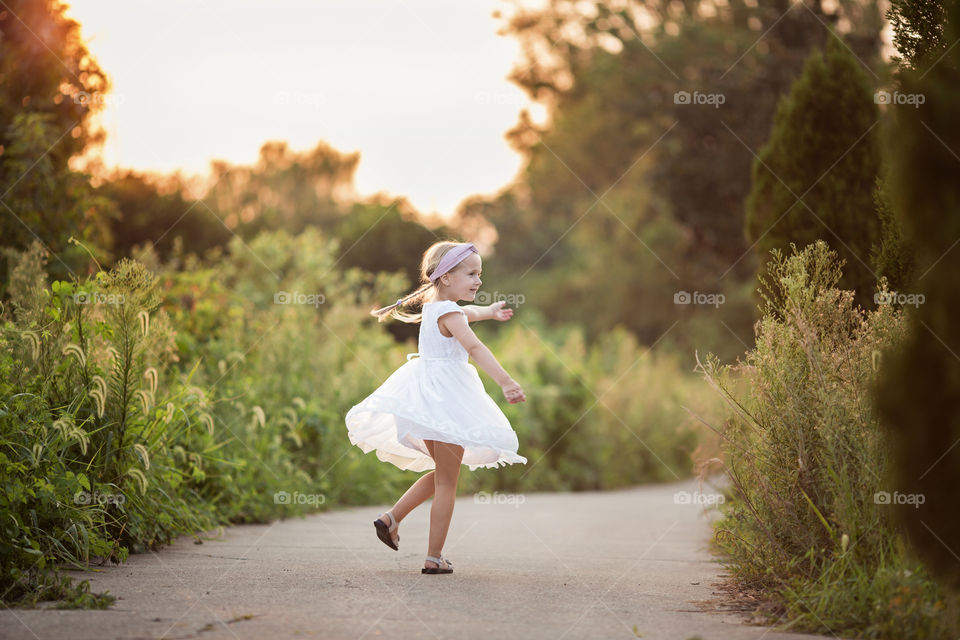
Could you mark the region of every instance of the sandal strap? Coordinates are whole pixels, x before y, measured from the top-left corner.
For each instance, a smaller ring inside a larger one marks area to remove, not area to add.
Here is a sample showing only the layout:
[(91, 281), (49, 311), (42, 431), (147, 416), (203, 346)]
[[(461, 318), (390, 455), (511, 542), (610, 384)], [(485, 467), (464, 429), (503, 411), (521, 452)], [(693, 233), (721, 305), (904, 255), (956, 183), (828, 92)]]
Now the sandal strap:
[(443, 562), (447, 564), (447, 566), (452, 567), (452, 563), (447, 560), (441, 556), (439, 557), (435, 557), (427, 555), (425, 560), (431, 561), (438, 565), (438, 568), (442, 566)]
[(398, 526), (398, 522), (391, 511), (387, 511), (379, 515), (388, 515), (391, 523), (388, 528), (388, 531), (392, 533), (392, 532), (396, 530)]

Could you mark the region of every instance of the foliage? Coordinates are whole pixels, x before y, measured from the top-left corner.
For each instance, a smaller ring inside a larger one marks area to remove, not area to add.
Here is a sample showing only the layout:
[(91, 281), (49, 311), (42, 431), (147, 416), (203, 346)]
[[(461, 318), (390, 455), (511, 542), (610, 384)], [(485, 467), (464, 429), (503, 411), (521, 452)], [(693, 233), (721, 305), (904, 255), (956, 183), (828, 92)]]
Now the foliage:
[(388, 375), (389, 365), (381, 351), (399, 350), (388, 334), (356, 321), (367, 316), (378, 291), (403, 286), (397, 274), (372, 275), (357, 269), (340, 270), (337, 260), (338, 243), (311, 227), (295, 237), (283, 231), (261, 233), (248, 243), (234, 237), (222, 258), (206, 263), (193, 259), (161, 265), (149, 251), (139, 257), (156, 268), (165, 284), (165, 302), (182, 331), (177, 337), (184, 362), (200, 362), (195, 381), (217, 398), (213, 414), (218, 426), (229, 438), (222, 455), (241, 464), (229, 477), (210, 478), (203, 495), (220, 503), (223, 515), (233, 521), (258, 521), (292, 511), (272, 498), (279, 491), (310, 497), (322, 502), (300, 505), (300, 511), (342, 503), (383, 500), (401, 485), (401, 475), (392, 476), (378, 461), (356, 461), (345, 436), (343, 417), (359, 393), (369, 393), (374, 382)]
[[(249, 246), (236, 237), (222, 262), (203, 265), (194, 258), (182, 259), (183, 271), (163, 270), (157, 276), (144, 263), (160, 264), (148, 248), (140, 261), (125, 260), (85, 281), (48, 281), (44, 271), (45, 252), (37, 243), (28, 252), (7, 251), (12, 266), (0, 344), (0, 480), (3, 486), (0, 514), (7, 523), (0, 539), (1, 589), (24, 605), (54, 594), (93, 607), (104, 601), (68, 591), (50, 571), (64, 565), (81, 568), (98, 559), (123, 561), (129, 553), (153, 548), (181, 534), (197, 534), (229, 522), (258, 521), (325, 508), (327, 503), (362, 498), (367, 489), (384, 501), (387, 483), (376, 480), (385, 470), (362, 474), (369, 485), (352, 494), (330, 474), (349, 444), (335, 447), (327, 435), (341, 433), (349, 385), (329, 385), (329, 373), (362, 366), (350, 358), (359, 351), (366, 362), (391, 339), (385, 334), (353, 352), (343, 336), (357, 332), (355, 318), (364, 314), (372, 291), (391, 280), (354, 271), (346, 276), (334, 270), (334, 247), (312, 232), (293, 240), (283, 232), (255, 239)], [(274, 304), (277, 287), (262, 259), (289, 276), (285, 283), (302, 290), (323, 290), (337, 302), (332, 313), (319, 318), (314, 306)], [(353, 468), (345, 462), (339, 470), (349, 475)]]
[(352, 182), (359, 160), (359, 153), (343, 154), (322, 141), (307, 152), (293, 152), (285, 141), (270, 141), (261, 146), (257, 162), (253, 166), (234, 165), (221, 161), (212, 163), (211, 178), (214, 184), (204, 196), (202, 205), (219, 218), (228, 229), (249, 239), (262, 230), (282, 229), (296, 234), (310, 224), (329, 230), (344, 214), (342, 202), (352, 195)]
[[(527, 317), (522, 307), (515, 315), (509, 328), (497, 329), (498, 337), (486, 339), (493, 327), (477, 327), (478, 333), (507, 369), (529, 390), (527, 402), (501, 407), (518, 434), (521, 454), (528, 458), (527, 464), (474, 472), (466, 486), (471, 490), (490, 489), (520, 491), (549, 490), (604, 490), (650, 482), (668, 481), (691, 476), (700, 444), (709, 451), (711, 440), (687, 410), (691, 408), (708, 416), (718, 415), (721, 408), (702, 388), (674, 352), (647, 349), (629, 332), (620, 328), (589, 344), (580, 328), (547, 328), (541, 316)], [(493, 398), (502, 398), (501, 390), (484, 376), (487, 391)]]
[[(874, 4), (855, 1), (805, 3), (802, 10), (785, 3), (713, 2), (579, 2), (552, 0), (537, 8), (519, 9), (505, 17), (503, 32), (517, 38), (525, 55), (509, 78), (551, 111), (548, 124), (536, 125), (525, 110), (508, 139), (528, 159), (515, 194), (524, 206), (529, 234), (502, 234), (497, 249), (505, 255), (504, 272), (527, 268), (538, 257), (541, 269), (563, 263), (574, 251), (558, 240), (605, 190), (627, 174), (636, 160), (654, 148), (659, 159), (649, 170), (657, 197), (671, 204), (671, 215), (693, 235), (691, 262), (721, 261), (724, 270), (748, 250), (742, 235), (742, 206), (749, 190), (750, 153), (766, 138), (778, 99), (799, 71), (806, 56), (828, 38), (827, 24), (842, 20), (852, 27), (848, 36), (859, 57), (873, 65), (878, 58), (882, 17)], [(679, 91), (721, 94), (726, 98), (720, 107), (677, 103), (674, 95)], [(509, 207), (486, 211), (496, 226), (517, 224)]]
[(918, 269), (911, 241), (905, 234), (904, 226), (893, 210), (888, 179), (878, 176), (873, 195), (880, 226), (879, 241), (874, 245), (871, 255), (871, 263), (878, 277), (886, 278), (892, 290), (897, 291), (910, 290), (917, 276)]
[(906, 69), (926, 69), (929, 65), (936, 64), (946, 48), (944, 33), (948, 14), (947, 3), (937, 0), (892, 0), (885, 14), (892, 27), (894, 44), (899, 54), (892, 59)]
[(56, 0), (12, 0), (4, 3), (0, 23), (0, 79), (0, 186), (0, 235), (5, 245), (23, 249), (38, 238), (61, 257), (50, 269), (64, 278), (86, 260), (78, 251), (68, 251), (67, 238), (72, 235), (87, 239), (102, 247), (108, 246), (109, 238), (105, 217), (111, 205), (95, 195), (88, 183), (89, 176), (67, 166), (70, 158), (103, 140), (103, 130), (94, 130), (92, 115), (102, 108), (109, 85), (106, 75), (90, 55), (81, 37), (79, 24), (64, 15), (67, 6)]
[(114, 203), (116, 211), (109, 220), (113, 251), (120, 255), (129, 255), (135, 246), (145, 244), (155, 247), (160, 255), (166, 258), (172, 254), (178, 242), (183, 251), (201, 255), (213, 247), (226, 245), (231, 233), (218, 218), (210, 211), (202, 200), (189, 201), (192, 192), (177, 174), (166, 177), (126, 170), (114, 172), (96, 191)]
[[(960, 566), (950, 546), (960, 538), (960, 525), (953, 488), (960, 480), (960, 414), (956, 411), (960, 397), (960, 337), (954, 313), (960, 305), (960, 255), (955, 246), (960, 238), (960, 186), (956, 180), (960, 137), (954, 118), (960, 105), (960, 51), (954, 46), (939, 63), (923, 70), (903, 71), (899, 90), (907, 94), (925, 96), (924, 104), (893, 106), (894, 123), (888, 138), (893, 209), (910, 242), (918, 264), (925, 266), (910, 294), (922, 296), (923, 303), (910, 308), (909, 330), (902, 344), (884, 354), (889, 363), (877, 385), (876, 396), (882, 418), (894, 442), (895, 485), (903, 492), (922, 494), (927, 500), (917, 509), (897, 508), (897, 513), (923, 559), (948, 589), (960, 594)], [(947, 3), (949, 35), (951, 43), (960, 37), (960, 3)]]
[[(587, 342), (599, 340), (618, 327), (630, 331), (645, 345), (659, 345), (681, 353), (692, 353), (697, 348), (711, 348), (731, 357), (742, 350), (753, 319), (749, 292), (738, 278), (716, 279), (722, 268), (706, 256), (694, 262), (687, 257), (696, 251), (696, 239), (669, 214), (669, 208), (657, 199), (648, 183), (647, 168), (657, 161), (651, 158), (637, 163), (636, 174), (627, 176), (604, 196), (610, 210), (597, 206), (565, 235), (565, 242), (572, 251), (566, 260), (549, 270), (523, 269), (496, 280), (496, 291), (506, 295), (523, 293), (525, 308), (536, 308), (552, 319), (583, 327)], [(676, 304), (675, 296), (685, 291), (715, 294), (720, 304)], [(491, 260), (494, 273), (500, 273), (497, 254)], [(731, 341), (731, 331), (744, 335)]]
[(753, 188), (747, 202), (746, 228), (748, 237), (762, 257), (772, 249), (784, 250), (791, 241), (801, 246), (824, 238), (845, 259), (847, 270), (841, 285), (857, 292), (859, 302), (864, 305), (872, 294), (876, 278), (866, 262), (880, 233), (872, 193), (879, 170), (880, 159), (875, 130), (878, 119), (871, 85), (859, 62), (836, 36), (828, 41), (825, 54), (815, 53), (810, 56), (800, 77), (779, 105), (768, 143), (760, 150), (753, 166)]
[[(722, 367), (716, 358), (708, 358), (700, 370), (732, 409), (732, 416), (717, 430), (723, 437), (726, 473), (731, 483), (731, 497), (722, 507), (724, 517), (716, 525), (716, 538), (741, 586), (765, 590), (780, 605), (776, 612), (786, 627), (838, 634), (858, 633), (871, 638), (936, 638), (944, 631), (944, 597), (911, 553), (880, 492), (894, 492), (889, 470), (890, 444), (879, 423), (875, 408), (867, 399), (881, 363), (880, 352), (903, 340), (905, 325), (902, 313), (889, 304), (867, 312), (855, 304), (853, 292), (836, 288), (842, 276), (836, 254), (820, 241), (786, 257), (774, 250), (764, 281), (762, 315), (757, 330), (757, 345), (739, 365)], [(749, 383), (749, 394), (737, 392), (738, 378)]]
[(0, 350), (0, 479), (4, 488), (0, 508), (5, 525), (0, 534), (0, 589), (25, 594), (49, 584), (47, 571), (65, 563), (79, 568), (96, 559), (124, 560), (129, 549), (139, 550), (171, 540), (175, 534), (207, 530), (216, 525), (215, 507), (203, 501), (197, 490), (206, 466), (223, 464), (214, 455), (217, 445), (202, 394), (190, 386), (190, 377), (170, 369), (171, 331), (167, 315), (154, 311), (157, 301), (154, 278), (139, 264), (127, 261), (84, 282), (46, 281), (43, 249), (36, 243), (22, 254), (7, 251), (13, 264), (8, 303), (3, 310)]
[[(664, 337), (688, 352), (705, 345), (731, 356), (751, 339), (753, 315), (748, 286), (755, 273), (755, 260), (743, 232), (743, 204), (749, 193), (752, 154), (767, 138), (777, 102), (798, 74), (807, 55), (830, 37), (829, 23), (845, 22), (849, 44), (868, 65), (878, 65), (882, 16), (874, 4), (853, 1), (771, 5), (754, 3), (576, 2), (552, 0), (536, 8), (519, 8), (503, 17), (503, 33), (516, 37), (525, 55), (510, 78), (549, 110), (549, 118), (541, 125), (525, 111), (507, 138), (526, 160), (514, 185), (492, 196), (471, 198), (459, 209), (457, 225), (479, 227), (481, 219), (492, 225), (498, 237), (486, 272), (502, 293), (523, 295), (552, 323), (580, 323), (591, 342), (616, 325), (629, 329), (649, 345)], [(727, 302), (719, 307), (673, 306), (671, 297), (681, 291), (722, 294)], [(722, 104), (689, 104), (677, 99), (680, 93), (721, 96)]]

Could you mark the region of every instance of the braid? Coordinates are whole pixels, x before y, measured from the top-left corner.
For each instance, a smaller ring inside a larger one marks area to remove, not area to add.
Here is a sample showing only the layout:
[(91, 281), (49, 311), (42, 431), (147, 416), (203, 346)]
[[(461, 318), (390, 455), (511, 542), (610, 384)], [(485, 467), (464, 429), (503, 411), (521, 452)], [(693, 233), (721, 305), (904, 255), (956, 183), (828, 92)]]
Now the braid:
[(383, 322), (388, 315), (408, 323), (420, 323), (422, 317), (422, 313), (407, 313), (400, 308), (411, 303), (422, 302), (428, 295), (430, 291), (439, 287), (438, 283), (433, 281), (430, 277), (440, 265), (441, 258), (449, 251), (462, 244), (453, 240), (442, 240), (432, 244), (424, 253), (421, 262), (419, 273), (421, 283), (416, 290), (400, 298), (393, 304), (377, 309), (371, 310), (370, 314), (378, 318), (378, 322)]
[(369, 312), (374, 316), (378, 318), (378, 322), (383, 322), (387, 316), (393, 316), (405, 322), (415, 323), (420, 321), (421, 313), (407, 313), (399, 310), (401, 306), (412, 301), (415, 302), (423, 299), (425, 293), (434, 287), (434, 283), (428, 282), (423, 284), (413, 292), (399, 298), (392, 304)]

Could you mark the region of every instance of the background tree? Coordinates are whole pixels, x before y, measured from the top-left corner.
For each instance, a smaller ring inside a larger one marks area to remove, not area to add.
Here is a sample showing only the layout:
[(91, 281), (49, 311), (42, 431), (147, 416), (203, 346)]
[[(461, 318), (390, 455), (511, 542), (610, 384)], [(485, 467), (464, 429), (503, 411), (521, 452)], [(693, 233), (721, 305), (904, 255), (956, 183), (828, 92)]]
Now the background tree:
[[(960, 242), (960, 185), (956, 178), (959, 170), (960, 130), (956, 126), (956, 115), (960, 107), (960, 48), (952, 47), (937, 63), (916, 68), (912, 44), (900, 52), (906, 57), (898, 79), (901, 92), (926, 96), (922, 105), (893, 104), (894, 123), (886, 146), (891, 168), (891, 199), (895, 213), (909, 238), (919, 264), (930, 265), (917, 279), (918, 292), (925, 296), (925, 303), (910, 311), (913, 323), (903, 346), (887, 356), (875, 400), (895, 443), (892, 450), (895, 457), (893, 487), (900, 492), (923, 494), (925, 501), (918, 507), (894, 506), (917, 551), (929, 568), (957, 593), (960, 589), (960, 563), (956, 559), (955, 542), (960, 539), (960, 520), (956, 508), (955, 488), (960, 482), (960, 372), (960, 334), (954, 312), (960, 305), (960, 253), (955, 246)], [(918, 34), (944, 32), (949, 42), (960, 40), (960, 2), (945, 3), (941, 25), (924, 24), (923, 19), (939, 20), (936, 13), (909, 12), (899, 20)], [(907, 5), (923, 6), (927, 3), (898, 3), (895, 11)]]
[[(358, 267), (373, 273), (386, 272), (400, 272), (405, 276), (409, 289), (419, 286), (419, 260), (425, 248), (439, 239), (457, 236), (445, 226), (427, 227), (418, 218), (417, 213), (407, 201), (402, 199), (390, 202), (380, 198), (374, 198), (367, 202), (355, 203), (333, 232), (338, 241), (337, 260), (340, 268)], [(418, 339), (420, 325), (400, 322), (390, 322), (386, 328), (398, 340)], [(386, 306), (395, 300), (382, 300), (380, 306)], [(396, 291), (398, 298), (404, 291)]]
[(184, 251), (198, 255), (213, 247), (227, 245), (232, 233), (211, 212), (185, 194), (181, 180), (176, 176), (163, 176), (127, 170), (114, 172), (97, 191), (116, 204), (116, 214), (110, 218), (110, 231), (113, 241), (113, 250), (118, 255), (130, 255), (135, 245), (146, 244), (152, 246), (163, 260), (169, 259), (178, 238)]
[[(777, 100), (799, 73), (807, 54), (825, 42), (829, 25), (843, 21), (858, 56), (869, 64), (878, 64), (882, 17), (874, 2), (854, 2), (794, 4), (787, 2), (763, 3), (760, 8), (734, 1), (724, 8), (701, 2), (597, 2), (588, 4), (554, 0), (542, 9), (516, 12), (501, 32), (517, 37), (526, 56), (510, 78), (549, 109), (550, 121), (540, 129), (523, 113), (517, 126), (508, 134), (513, 146), (530, 158), (522, 180), (529, 189), (530, 208), (543, 237), (523, 238), (530, 249), (548, 248), (583, 212), (569, 210), (572, 197), (609, 186), (624, 174), (640, 154), (656, 143), (661, 154), (654, 171), (656, 193), (674, 206), (673, 215), (691, 229), (698, 258), (717, 254), (728, 266), (747, 250), (742, 234), (742, 206), (750, 188), (749, 166), (752, 157), (743, 144), (755, 150), (768, 135)], [(678, 90), (725, 94), (723, 108), (693, 108), (673, 102)], [(560, 245), (541, 260), (543, 269), (564, 259), (568, 252)]]
[(800, 77), (778, 107), (769, 142), (760, 150), (753, 166), (753, 187), (746, 205), (746, 235), (762, 259), (774, 248), (786, 251), (791, 241), (801, 247), (822, 238), (837, 251), (846, 264), (840, 287), (857, 291), (859, 299), (864, 302), (872, 298), (876, 279), (867, 262), (879, 234), (879, 223), (873, 200), (873, 191), (879, 170), (880, 158), (875, 131), (878, 115), (870, 82), (860, 63), (838, 38), (830, 38), (824, 56), (817, 52), (810, 56)]
[[(894, 42), (900, 55), (894, 55), (891, 60), (898, 65), (901, 71), (924, 70), (933, 64), (937, 64), (946, 52), (944, 29), (946, 22), (946, 9), (939, 0), (893, 0), (885, 14), (894, 31)], [(904, 290), (912, 288), (919, 273), (926, 270), (930, 266), (918, 264), (912, 241), (906, 234), (908, 230), (901, 222), (893, 210), (891, 189), (888, 177), (889, 169), (885, 169), (875, 191), (875, 200), (881, 227), (879, 242), (874, 248), (872, 261), (877, 274), (886, 277), (894, 290)], [(892, 90), (898, 91), (901, 75), (894, 73)]]
[(92, 129), (91, 115), (100, 109), (109, 86), (107, 77), (90, 54), (81, 38), (80, 25), (64, 16), (65, 6), (57, 0), (9, 0), (0, 9), (0, 179), (0, 236), (6, 246), (25, 248), (37, 238), (58, 257), (50, 263), (50, 271), (63, 275), (85, 263), (86, 253), (66, 242), (71, 235), (105, 247), (109, 241), (109, 229), (104, 216), (110, 209), (109, 202), (94, 195), (89, 185), (89, 176), (70, 169), (68, 161), (104, 139), (104, 131)]
[(940, 0), (892, 0), (886, 14), (894, 33), (894, 43), (901, 56), (893, 56), (893, 61), (899, 63), (905, 67), (915, 69), (935, 63), (946, 47), (944, 36), (944, 27), (947, 13), (946, 4)]
[(874, 246), (871, 256), (871, 263), (877, 276), (886, 278), (889, 286), (894, 291), (903, 291), (911, 288), (917, 275), (918, 267), (910, 239), (906, 235), (906, 230), (893, 209), (890, 192), (889, 177), (885, 175), (878, 178), (874, 192), (874, 201), (880, 226), (878, 242)]
[[(752, 336), (750, 300), (740, 291), (756, 270), (743, 231), (743, 206), (749, 192), (753, 153), (768, 137), (777, 102), (799, 73), (810, 51), (824, 44), (832, 24), (845, 32), (858, 56), (871, 66), (878, 65), (882, 16), (873, 2), (809, 3), (804, 5), (782, 2), (753, 7), (739, 1), (720, 8), (708, 3), (614, 2), (576, 3), (554, 0), (539, 10), (520, 10), (505, 19), (504, 33), (517, 37), (525, 54), (511, 78), (548, 110), (548, 120), (537, 124), (526, 111), (507, 137), (527, 161), (511, 188), (488, 198), (464, 203), (461, 218), (485, 218), (498, 232), (490, 278), (508, 292), (525, 292), (527, 303), (555, 322), (582, 322), (593, 338), (606, 327), (623, 324), (652, 342), (693, 309), (668, 307), (662, 315), (654, 312), (666, 294), (680, 290), (723, 292), (729, 301), (710, 321), (730, 340), (729, 328), (744, 343)], [(610, 260), (618, 256), (618, 277), (602, 286), (613, 286), (610, 305), (602, 304), (596, 278), (604, 275), (586, 250)], [(724, 96), (722, 105), (679, 103), (674, 97), (679, 90)]]
[(343, 154), (321, 141), (314, 149), (304, 152), (293, 152), (283, 140), (262, 144), (257, 162), (253, 166), (235, 165), (220, 161), (213, 163), (212, 173), (213, 186), (204, 198), (205, 204), (233, 231), (249, 238), (262, 230), (283, 229), (297, 234), (309, 225), (328, 229), (337, 224), (346, 211), (342, 205), (353, 193), (353, 179), (360, 157), (359, 153)]

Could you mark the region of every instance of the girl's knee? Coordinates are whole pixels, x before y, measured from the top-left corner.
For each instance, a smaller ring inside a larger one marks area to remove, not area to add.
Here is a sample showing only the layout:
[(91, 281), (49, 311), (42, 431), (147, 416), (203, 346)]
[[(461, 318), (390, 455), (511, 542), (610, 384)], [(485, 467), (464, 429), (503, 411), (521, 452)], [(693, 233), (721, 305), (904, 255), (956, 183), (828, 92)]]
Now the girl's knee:
[(436, 487), (447, 486), (456, 486), (458, 481), (459, 473), (459, 465), (452, 469), (436, 469), (434, 477), (434, 482)]

